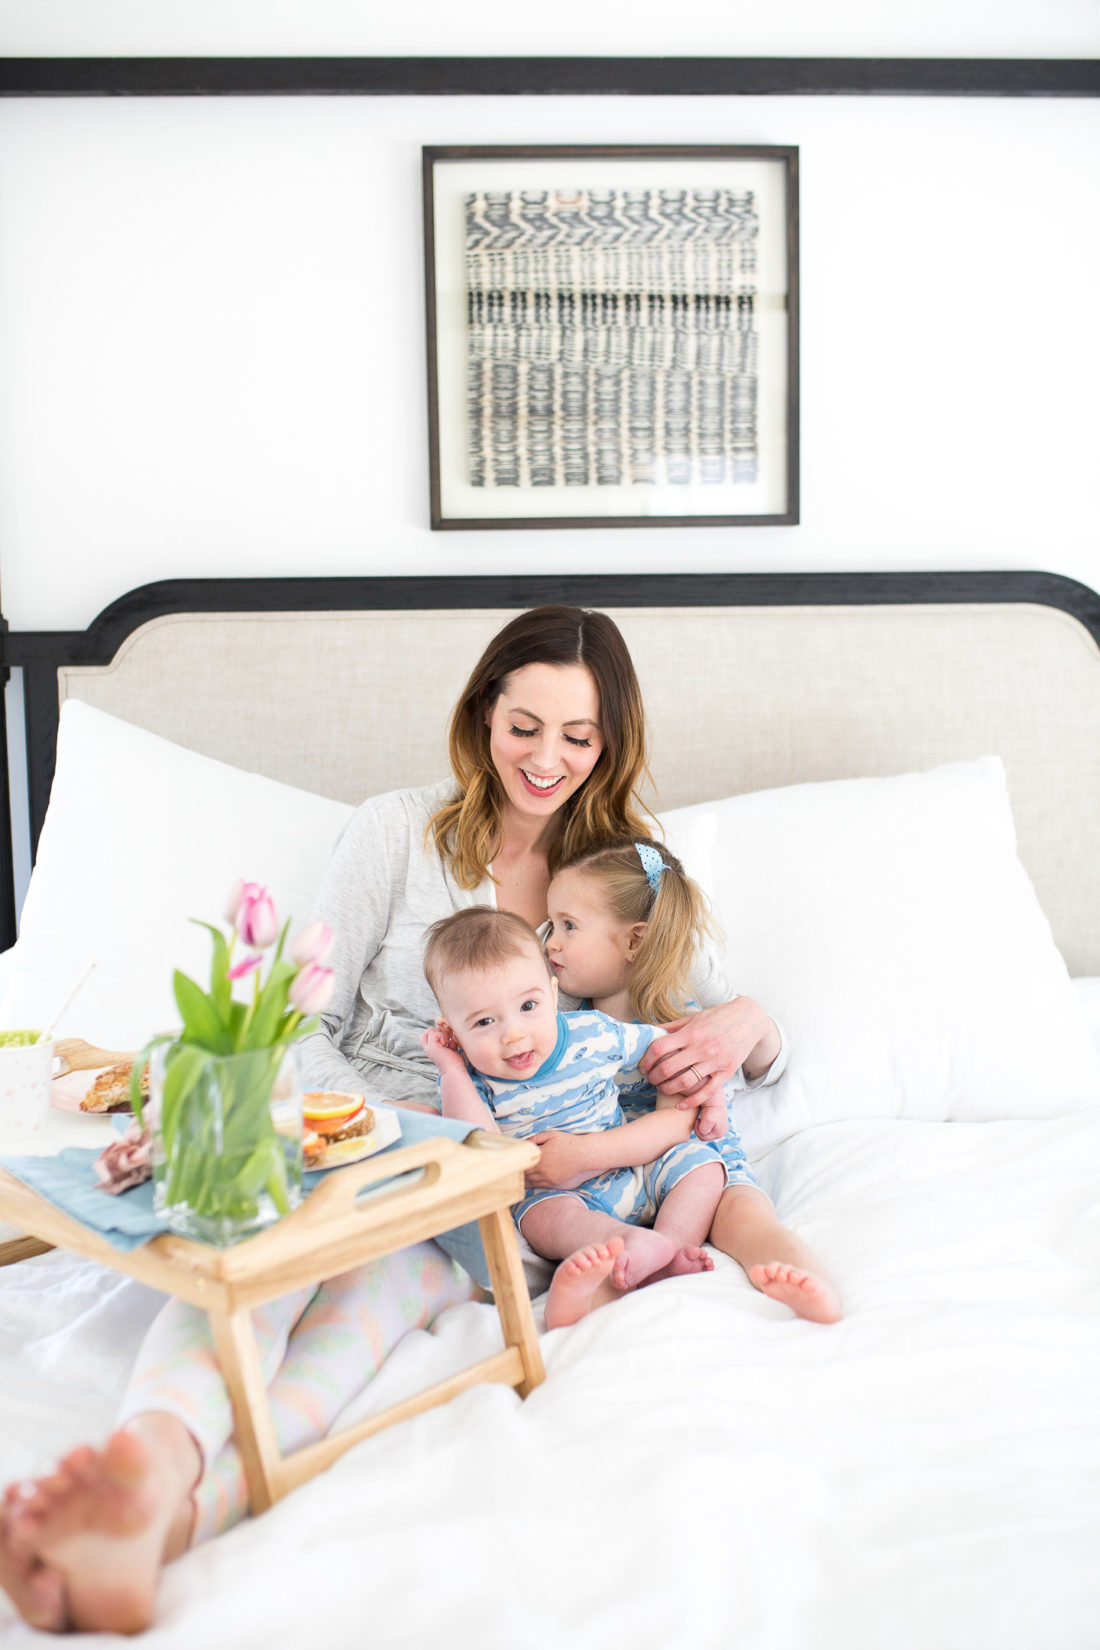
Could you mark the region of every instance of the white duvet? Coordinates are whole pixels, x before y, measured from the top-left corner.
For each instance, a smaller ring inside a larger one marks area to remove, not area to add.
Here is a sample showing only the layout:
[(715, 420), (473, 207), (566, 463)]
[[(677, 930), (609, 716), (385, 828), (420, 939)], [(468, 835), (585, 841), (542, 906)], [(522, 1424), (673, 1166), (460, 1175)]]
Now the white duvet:
[[(150, 1650), (269, 1650), (270, 1645), (476, 1647), (487, 1650), (708, 1650), (1094, 1650), (1100, 1642), (1100, 1113), (1044, 1121), (967, 1124), (884, 1121), (820, 1125), (784, 1143), (760, 1167), (782, 1213), (829, 1262), (843, 1291), (847, 1317), (835, 1328), (804, 1324), (753, 1291), (735, 1264), (718, 1255), (715, 1274), (660, 1283), (543, 1340), (548, 1379), (525, 1403), (507, 1388), (487, 1386), (366, 1442), (265, 1516), (192, 1553), (166, 1571)], [(0, 1408), (5, 1476), (42, 1467), (62, 1447), (108, 1430), (140, 1333), (158, 1303), (151, 1291), (56, 1252), (0, 1272)], [(490, 1351), (497, 1335), (492, 1308), (468, 1304), (404, 1343), (368, 1395), (377, 1404)], [(8, 1643), (30, 1643), (31, 1631), (1, 1615)]]

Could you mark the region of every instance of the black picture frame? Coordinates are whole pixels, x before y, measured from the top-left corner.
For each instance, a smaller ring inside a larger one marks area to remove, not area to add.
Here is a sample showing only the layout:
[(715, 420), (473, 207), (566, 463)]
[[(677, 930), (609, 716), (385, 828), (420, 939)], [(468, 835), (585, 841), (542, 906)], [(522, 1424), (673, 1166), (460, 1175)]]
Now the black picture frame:
[[(528, 145), (427, 147), (422, 151), (431, 524), (433, 529), (791, 526), (799, 520), (799, 329), (798, 148), (782, 145)], [(618, 291), (625, 246), (646, 259), (655, 240), (671, 248), (657, 273)], [(580, 258), (560, 288), (541, 290), (560, 279), (558, 257)], [(704, 249), (690, 252), (686, 279), (676, 261), (687, 239)], [(583, 231), (578, 234), (570, 193), (582, 203)], [(567, 407), (562, 385), (567, 374), (575, 397)], [(597, 195), (607, 216), (592, 226)], [(638, 321), (639, 303), (660, 321)]]
[(598, 57), (594, 56), (368, 57), (344, 55), (336, 57), (164, 57), (160, 56), (26, 57), (0, 59), (0, 97), (393, 96), (789, 96), (1094, 97), (1100, 94), (1100, 64), (1095, 59), (807, 57)]

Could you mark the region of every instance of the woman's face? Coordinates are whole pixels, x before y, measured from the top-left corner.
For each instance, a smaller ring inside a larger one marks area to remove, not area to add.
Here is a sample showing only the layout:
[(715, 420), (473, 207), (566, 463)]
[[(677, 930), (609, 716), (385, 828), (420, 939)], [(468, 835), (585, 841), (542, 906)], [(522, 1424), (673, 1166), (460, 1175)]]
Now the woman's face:
[(587, 780), (602, 752), (599, 695), (591, 672), (583, 665), (559, 666), (537, 663), (523, 667), (506, 678), (495, 704), (487, 716), (492, 760), (511, 808), (525, 817), (550, 819)]

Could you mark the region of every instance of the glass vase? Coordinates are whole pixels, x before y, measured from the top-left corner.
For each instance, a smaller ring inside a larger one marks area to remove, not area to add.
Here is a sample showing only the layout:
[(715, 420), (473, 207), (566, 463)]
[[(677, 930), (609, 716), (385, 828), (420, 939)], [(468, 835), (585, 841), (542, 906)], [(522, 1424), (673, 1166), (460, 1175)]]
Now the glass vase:
[(170, 1228), (181, 1235), (225, 1247), (266, 1227), (296, 1207), (302, 1197), (302, 1103), (296, 1051), (286, 1044), (222, 1056), (179, 1042), (158, 1046), (150, 1057), (149, 1123), (153, 1141), (154, 1209)]

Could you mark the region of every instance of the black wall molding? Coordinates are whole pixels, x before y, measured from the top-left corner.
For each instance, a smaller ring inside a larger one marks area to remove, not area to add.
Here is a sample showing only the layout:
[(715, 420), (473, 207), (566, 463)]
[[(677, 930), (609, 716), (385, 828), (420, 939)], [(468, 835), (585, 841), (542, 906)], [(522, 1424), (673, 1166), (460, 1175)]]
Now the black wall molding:
[(146, 96), (508, 96), (515, 95), (740, 96), (769, 95), (1027, 97), (1092, 97), (1100, 95), (1100, 62), (1092, 59), (697, 57), (438, 57), (124, 57), (56, 58), (0, 58), (0, 95), (13, 97)]

